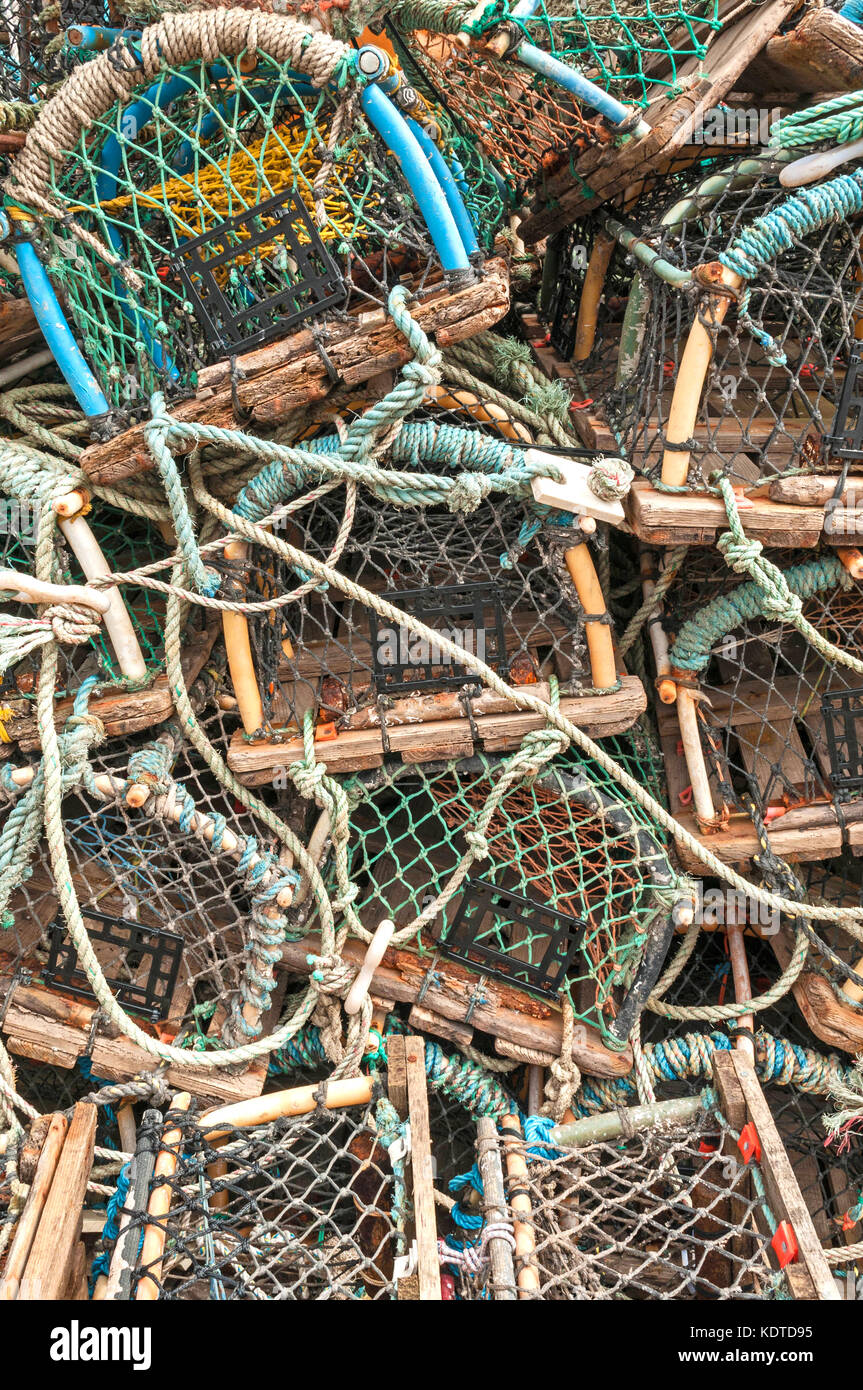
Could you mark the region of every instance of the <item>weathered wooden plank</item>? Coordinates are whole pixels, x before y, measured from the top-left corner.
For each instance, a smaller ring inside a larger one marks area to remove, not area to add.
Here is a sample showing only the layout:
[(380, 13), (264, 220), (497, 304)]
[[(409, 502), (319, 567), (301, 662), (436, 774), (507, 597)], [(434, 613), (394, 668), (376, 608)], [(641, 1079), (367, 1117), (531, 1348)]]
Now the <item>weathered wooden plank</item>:
[(82, 1208), (93, 1159), (98, 1109), (92, 1104), (80, 1101), (75, 1107), (18, 1291), (19, 1300), (55, 1301), (62, 1298), (67, 1288), (80, 1232)]
[(441, 1301), (440, 1265), (438, 1255), (431, 1147), (430, 1125), (424, 1056), (424, 1044), (421, 1037), (409, 1036), (405, 1040), (405, 1055), (409, 1113), (411, 1128), (411, 1151), (410, 1162), (413, 1184), (413, 1206), (417, 1248), (417, 1270), (420, 1301)]
[(863, 86), (863, 30), (831, 9), (820, 8), (807, 11), (795, 29), (784, 35), (777, 35), (769, 40), (763, 51), (741, 75), (741, 86), (751, 85), (753, 92), (787, 88), (796, 92), (815, 93), (853, 91)]
[[(667, 545), (690, 544), (713, 544), (718, 534), (728, 529), (727, 513), (721, 498), (688, 494), (671, 494), (656, 490), (647, 479), (636, 479), (624, 504), (628, 522), (635, 534), (646, 543)], [(773, 501), (769, 498), (757, 498), (752, 501), (752, 506), (741, 509), (740, 518), (745, 534), (767, 545), (781, 547), (810, 548), (819, 544), (824, 522), (823, 507), (808, 507)]]
[[(167, 676), (159, 673), (148, 688), (92, 698), (88, 706), (89, 713), (98, 717), (102, 722), (107, 736), (114, 737), (155, 727), (173, 716), (175, 708)], [(193, 635), (183, 648), (181, 663), (187, 688), (195, 681), (206, 663), (221, 627), (218, 615), (212, 615), (205, 628)], [(5, 721), (10, 738), (25, 752), (41, 747), (33, 703), (19, 698), (4, 699), (4, 704), (13, 711), (11, 717)], [(54, 702), (55, 727), (60, 731), (73, 709), (73, 698), (64, 698)]]
[[(289, 338), (237, 357), (236, 399), (240, 409), (264, 424), (278, 421), (297, 408), (327, 395), (334, 386), (311, 331), (303, 330)], [(479, 323), (486, 328), (504, 316), (509, 306), (509, 278), (506, 263), (497, 257), (487, 261), (474, 285), (451, 291), (442, 285), (421, 296), (410, 311), (425, 332), (446, 346), (474, 333)], [(320, 340), (342, 384), (359, 385), (386, 370), (396, 369), (411, 358), (411, 349), (391, 319), (380, 309), (322, 326)], [(95, 483), (110, 484), (152, 469), (153, 463), (141, 424), (106, 442), (90, 446), (82, 455), (79, 463)], [(229, 363), (221, 363), (203, 370), (196, 398), (174, 403), (170, 409), (178, 420), (235, 428), (236, 422)]]
[(0, 1284), (0, 1301), (17, 1299), (20, 1284), (50, 1190), (68, 1130), (68, 1121), (62, 1113), (54, 1113), (51, 1118), (24, 1208), (19, 1219), (5, 1265), (4, 1274)]
[[(492, 978), (482, 977), (482, 994), (478, 1002), (473, 996), (479, 977), (453, 961), (446, 961), (438, 982), (432, 981), (425, 990), (423, 1004), (441, 1016), (463, 1022), (472, 1002), (471, 1023), (479, 1030), (529, 1048), (559, 1056), (562, 1043), (561, 1012)], [(415, 1003), (425, 984), (431, 958), (409, 950), (389, 948), (374, 974), (371, 987), (375, 994), (401, 1002)], [(604, 1047), (597, 1029), (578, 1022), (574, 1030), (572, 1054), (581, 1071), (589, 1075), (618, 1076), (627, 1074), (632, 1068), (631, 1047), (615, 1053)], [(288, 969), (304, 976), (310, 972), (309, 955), (320, 955), (321, 937), (310, 935), (284, 945), (282, 961)], [(349, 939), (343, 949), (344, 960), (359, 967), (365, 955), (365, 944)]]
[[(560, 702), (561, 713), (594, 738), (627, 731), (646, 707), (646, 696), (638, 676), (623, 674), (620, 689), (607, 694), (565, 698)], [(447, 756), (447, 749), (455, 744), (467, 751), (472, 729), (467, 719), (453, 719), (387, 728), (391, 751), (403, 754), (406, 761), (430, 760)], [(231, 739), (227, 763), (245, 785), (253, 786), (268, 782), (276, 771), (303, 756), (301, 739), (249, 743), (240, 732)], [(335, 773), (383, 764), (383, 742), (380, 728), (341, 733), (336, 739), (315, 743), (316, 758)], [(475, 724), (486, 751), (499, 751), (517, 747), (526, 733), (544, 726), (541, 714), (514, 711), (476, 717)]]
[(778, 1221), (786, 1220), (792, 1224), (799, 1249), (799, 1260), (811, 1278), (819, 1299), (825, 1301), (839, 1301), (838, 1291), (813, 1224), (811, 1216), (801, 1193), (754, 1068), (741, 1051), (730, 1052), (737, 1077), (745, 1096), (748, 1120), (754, 1124), (761, 1146), (760, 1166), (771, 1207)]

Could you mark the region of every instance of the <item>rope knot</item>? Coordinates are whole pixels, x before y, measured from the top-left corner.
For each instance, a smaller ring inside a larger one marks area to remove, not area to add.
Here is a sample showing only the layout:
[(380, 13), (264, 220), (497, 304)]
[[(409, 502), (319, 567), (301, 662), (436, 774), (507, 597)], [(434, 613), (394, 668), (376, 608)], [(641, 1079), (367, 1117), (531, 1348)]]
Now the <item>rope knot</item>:
[(635, 475), (631, 466), (623, 459), (602, 459), (597, 460), (588, 475), (588, 487), (596, 496), (605, 501), (620, 500), (628, 494)]
[(83, 604), (73, 604), (57, 603), (48, 607), (43, 614), (43, 620), (49, 622), (54, 638), (59, 642), (71, 645), (82, 645), (98, 635), (100, 628), (98, 616), (94, 614), (94, 610)]
[(481, 831), (475, 830), (470, 830), (465, 832), (465, 839), (476, 859), (485, 859), (490, 857), (490, 850), (486, 836)]
[(470, 472), (462, 472), (450, 490), (447, 498), (449, 509), (455, 513), (467, 514), (475, 511), (488, 496), (492, 489), (493, 480), (483, 475)]

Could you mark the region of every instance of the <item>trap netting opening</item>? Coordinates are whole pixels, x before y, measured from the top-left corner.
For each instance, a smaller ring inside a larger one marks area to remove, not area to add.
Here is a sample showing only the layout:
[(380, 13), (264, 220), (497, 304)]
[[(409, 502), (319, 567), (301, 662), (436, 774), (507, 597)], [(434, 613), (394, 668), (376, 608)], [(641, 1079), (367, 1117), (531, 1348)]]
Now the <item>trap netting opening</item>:
[[(465, 135), (471, 136), (497, 166), (515, 195), (566, 165), (584, 149), (607, 139), (605, 124), (596, 112), (580, 105), (562, 86), (513, 60), (498, 57), (486, 48), (462, 48), (454, 36), (471, 13), (471, 7), (403, 1), (390, 6), (386, 27), (412, 80), (442, 103)], [(505, 4), (489, 20), (489, 30), (506, 21), (512, 43), (524, 40), (578, 72), (622, 101), (645, 107), (649, 90), (653, 98), (673, 92), (678, 68), (689, 59), (704, 59), (710, 35), (721, 27), (716, 0), (699, 0), (684, 9), (678, 0), (663, 0), (645, 5), (634, 0), (615, 0), (587, 9), (540, 4), (533, 15), (514, 17)]]
[[(568, 998), (577, 1018), (598, 1027), (605, 1039), (626, 1005), (648, 941), (660, 942), (654, 973), (659, 971), (668, 931), (668, 907), (660, 901), (673, 876), (665, 853), (634, 807), (624, 801), (600, 771), (569, 754), (515, 784), (493, 810), (480, 835), (488, 856), (479, 856), (437, 913), (432, 910), (469, 848), (476, 848), (478, 823), (505, 771), (505, 759), (488, 756), (412, 766), (389, 761), (383, 769), (347, 779), (343, 785), (352, 806), (348, 877), (359, 890), (353, 907), (368, 928), (388, 916), (403, 930), (431, 911), (423, 924), (417, 947), (432, 971), (447, 969), (446, 956), (453, 953), (472, 973), (497, 973), (518, 989), (530, 991), (553, 959), (558, 963), (544, 983), (551, 994)], [(496, 911), (478, 921), (471, 904), (478, 881), (527, 901), (528, 905), (497, 902)], [(552, 938), (559, 926), (577, 943), (564, 971)], [(454, 936), (459, 911), (467, 908), (473, 934)], [(537, 914), (537, 907), (560, 914), (553, 922)]]
[[(690, 464), (685, 486), (702, 490), (716, 469), (744, 484), (801, 467), (809, 471), (826, 456), (849, 359), (855, 348), (863, 288), (859, 214), (852, 207), (821, 224), (815, 216), (797, 228), (789, 247), (765, 253), (757, 274), (737, 289), (722, 289), (707, 299), (722, 267), (740, 263), (739, 247), (757, 244), (753, 226), (759, 218), (778, 213), (790, 198), (767, 158), (744, 160), (720, 172), (691, 178), (688, 194), (669, 204), (661, 217), (638, 217), (637, 234), (650, 250), (651, 268), (639, 265), (623, 314), (616, 382), (596, 395), (600, 410), (635, 468), (654, 480), (660, 476), (664, 453), (682, 451), (685, 442), (670, 434), (670, 404), (690, 399), (697, 409), (686, 449)], [(704, 382), (679, 373), (684, 351), (695, 320), (705, 327), (713, 347)]]
[(441, 269), (431, 237), (397, 161), (365, 119), (353, 77), (335, 93), (318, 89), (283, 63), (259, 50), (251, 72), (242, 70), (246, 55), (161, 69), (151, 86), (139, 85), (128, 102), (92, 112), (86, 129), (63, 157), (10, 191), (26, 212), (34, 196), (40, 231), (19, 220), (24, 236), (34, 235), (53, 282), (64, 295), (73, 329), (112, 409), (127, 418), (141, 411), (155, 389), (177, 396), (194, 391), (201, 368), (325, 318), (386, 303), (389, 288), (406, 275), (418, 291)]

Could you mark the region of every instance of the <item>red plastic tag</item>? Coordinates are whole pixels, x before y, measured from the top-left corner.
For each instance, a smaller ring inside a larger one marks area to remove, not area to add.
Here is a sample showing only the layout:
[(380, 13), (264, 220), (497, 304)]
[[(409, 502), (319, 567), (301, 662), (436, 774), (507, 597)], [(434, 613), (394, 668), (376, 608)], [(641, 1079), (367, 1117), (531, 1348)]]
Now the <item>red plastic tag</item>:
[(759, 1163), (761, 1156), (761, 1144), (754, 1123), (749, 1121), (742, 1130), (738, 1142), (738, 1148), (746, 1164), (753, 1160)]
[(799, 1248), (793, 1228), (790, 1222), (784, 1221), (779, 1224), (771, 1241), (771, 1245), (781, 1268), (798, 1260)]

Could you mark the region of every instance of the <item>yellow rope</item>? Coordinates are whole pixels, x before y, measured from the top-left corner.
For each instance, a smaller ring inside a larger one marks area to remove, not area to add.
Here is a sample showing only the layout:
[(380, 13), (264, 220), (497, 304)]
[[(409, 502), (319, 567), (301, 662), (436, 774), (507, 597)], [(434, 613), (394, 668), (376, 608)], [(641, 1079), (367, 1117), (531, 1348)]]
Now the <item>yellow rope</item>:
[[(97, 204), (102, 213), (111, 216), (134, 204), (150, 207), (169, 216), (185, 236), (193, 237), (208, 231), (237, 212), (251, 208), (292, 186), (314, 217), (313, 182), (323, 163), (310, 143), (308, 131), (302, 123), (295, 121), (277, 127), (247, 148), (239, 145), (217, 162), (198, 169), (191, 178), (180, 175), (141, 190), (121, 195)], [(338, 185), (356, 173), (363, 160), (356, 149), (339, 160), (338, 169), (328, 181), (322, 202), (328, 222), (318, 230), (324, 240), (356, 237), (369, 211), (380, 205), (379, 197), (372, 192), (366, 200), (362, 216), (357, 216)], [(96, 206), (78, 203), (70, 212), (96, 211)], [(327, 132), (322, 128), (317, 135), (325, 141)]]

